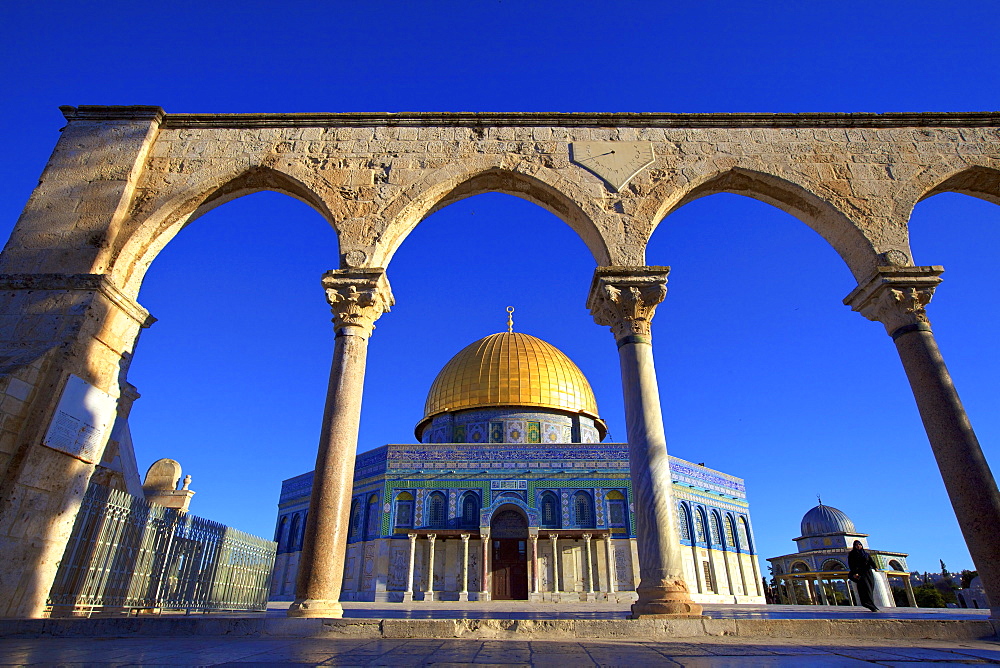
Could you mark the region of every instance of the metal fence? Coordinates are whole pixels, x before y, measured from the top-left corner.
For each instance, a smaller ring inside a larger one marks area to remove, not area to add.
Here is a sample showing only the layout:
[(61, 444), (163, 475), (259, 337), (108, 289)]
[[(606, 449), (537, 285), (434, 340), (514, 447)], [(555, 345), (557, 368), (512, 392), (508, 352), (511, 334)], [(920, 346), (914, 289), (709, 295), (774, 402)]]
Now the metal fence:
[(123, 492), (92, 483), (87, 490), (49, 598), (51, 616), (169, 610), (202, 611), (261, 611), (265, 609), (276, 550), (275, 543), (193, 515), (153, 504)]

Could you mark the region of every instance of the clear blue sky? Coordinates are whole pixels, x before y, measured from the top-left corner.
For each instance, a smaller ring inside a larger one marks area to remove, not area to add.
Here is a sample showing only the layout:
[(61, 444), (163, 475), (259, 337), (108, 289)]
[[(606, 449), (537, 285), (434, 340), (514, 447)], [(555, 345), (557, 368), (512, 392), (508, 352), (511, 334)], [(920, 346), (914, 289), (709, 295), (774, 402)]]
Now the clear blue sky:
[[(154, 104), (170, 112), (467, 111), (869, 112), (999, 110), (1000, 16), (995, 2), (585, 2), (173, 2), (155, 7), (122, 2), (41, 2), (4, 2), (0, 8), (0, 68), (5, 96), (0, 121), (6, 157), (0, 182), (0, 236), (7, 238), (63, 126), (58, 104)], [(852, 517), (876, 548), (909, 552), (913, 569), (972, 567), (893, 346), (883, 329), (840, 304), (855, 283), (837, 255), (803, 223), (758, 201), (722, 194), (691, 203), (664, 220), (653, 238), (647, 262), (672, 266), (670, 292), (654, 320), (655, 352), (670, 453), (746, 478), (760, 555), (786, 554), (817, 494)], [(195, 513), (270, 537), (280, 480), (313, 468), (333, 336), (318, 276), (337, 264), (337, 237), (316, 212), (291, 198), (264, 192), (232, 202), (199, 219), (170, 243), (148, 272), (139, 300), (160, 320), (142, 336), (130, 377), (142, 394), (131, 420), (141, 470), (160, 457), (175, 457), (193, 477)], [(540, 336), (565, 351), (589, 376), (613, 438), (625, 437), (616, 353), (609, 331), (595, 326), (583, 306), (595, 262), (567, 225), (535, 206), (508, 196), (488, 195), (461, 201), (426, 219), (403, 245), (387, 269), (398, 305), (380, 320), (371, 344), (360, 449), (412, 440), (427, 389), (440, 367), (465, 344), (504, 328), (504, 306), (515, 305), (517, 330)], [(946, 193), (918, 205), (911, 224), (915, 262), (948, 269), (929, 311), (936, 334), (989, 460), (1000, 463), (998, 317), (991, 301), (1000, 236), (1000, 206)]]

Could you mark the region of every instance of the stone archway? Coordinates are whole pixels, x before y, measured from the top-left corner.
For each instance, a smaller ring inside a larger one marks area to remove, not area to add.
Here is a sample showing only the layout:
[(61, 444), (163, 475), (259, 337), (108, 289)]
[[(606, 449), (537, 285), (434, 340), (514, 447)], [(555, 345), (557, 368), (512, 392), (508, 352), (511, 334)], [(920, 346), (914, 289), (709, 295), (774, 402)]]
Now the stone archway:
[(492, 600), (528, 600), (528, 525), (527, 518), (517, 507), (503, 504), (493, 515), (490, 528), (492, 596)]
[[(666, 293), (666, 267), (644, 267), (646, 243), (661, 216), (684, 200), (718, 191), (741, 192), (822, 222), (816, 229), (842, 254), (860, 284), (845, 302), (868, 318), (883, 323), (895, 341), (959, 519), (989, 597), (1000, 602), (1000, 544), (989, 528), (1000, 522), (1000, 495), (934, 342), (925, 308), (940, 280), (940, 267), (912, 266), (906, 245), (906, 215), (918, 199), (946, 188), (997, 200), (999, 114), (552, 114), (548, 113), (278, 114), (167, 114), (158, 107), (63, 107), (68, 124), (0, 259), (0, 313), (11, 326), (0, 329), (0, 546), (0, 617), (40, 616), (85, 488), (107, 442), (106, 424), (95, 424), (94, 447), (57, 447), (45, 439), (70, 384), (85, 383), (109, 416), (114, 413), (138, 334), (153, 318), (135, 301), (142, 272), (172, 233), (205, 207), (256, 189), (276, 189), (308, 202), (339, 232), (340, 258), (322, 279), (337, 331), (312, 507), (325, 509), (308, 516), (295, 615), (340, 617), (339, 597), (367, 341), (376, 320), (394, 304), (384, 267), (410, 228), (436, 207), (479, 192), (496, 191), (521, 196), (556, 213), (582, 236), (599, 264), (587, 304), (599, 324), (612, 327), (621, 358), (631, 448), (666, 454), (651, 355), (650, 320)], [(686, 589), (676, 586), (678, 558), (665, 463), (638, 455), (633, 463), (642, 582), (637, 613), (687, 614)], [(629, 168), (615, 157), (618, 148), (649, 157)], [(576, 147), (607, 148), (589, 163), (576, 159)]]

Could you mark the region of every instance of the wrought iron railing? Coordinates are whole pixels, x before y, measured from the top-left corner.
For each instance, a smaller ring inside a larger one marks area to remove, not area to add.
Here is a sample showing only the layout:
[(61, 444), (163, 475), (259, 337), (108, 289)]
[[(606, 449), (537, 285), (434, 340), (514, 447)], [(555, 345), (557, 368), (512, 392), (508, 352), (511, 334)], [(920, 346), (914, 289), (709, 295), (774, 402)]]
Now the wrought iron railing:
[(276, 543), (193, 515), (153, 504), (123, 492), (92, 483), (85, 495), (49, 597), (50, 615), (57, 616), (81, 614), (176, 610), (208, 612), (217, 611), (261, 611), (266, 609), (269, 583), (275, 559)]

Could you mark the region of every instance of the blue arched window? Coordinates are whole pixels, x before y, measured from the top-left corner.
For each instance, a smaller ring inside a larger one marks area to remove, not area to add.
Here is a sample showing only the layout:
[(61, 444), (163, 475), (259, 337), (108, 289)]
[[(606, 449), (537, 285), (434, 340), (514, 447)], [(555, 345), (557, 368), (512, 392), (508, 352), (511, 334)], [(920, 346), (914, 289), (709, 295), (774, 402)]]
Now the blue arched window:
[(403, 529), (412, 528), (414, 523), (413, 508), (413, 497), (411, 493), (404, 491), (396, 495), (395, 507), (395, 527)]
[(282, 553), (287, 551), (288, 543), (288, 516), (282, 516), (275, 533), (275, 540), (278, 544), (277, 549), (277, 553)]
[(293, 552), (298, 550), (300, 547), (298, 543), (301, 520), (300, 514), (296, 513), (293, 517), (289, 531), (288, 546), (288, 550)]
[(478, 496), (473, 492), (468, 492), (463, 496), (462, 507), (462, 526), (466, 528), (474, 527), (479, 525), (479, 519), (480, 505)]
[(739, 536), (741, 544), (743, 545), (748, 553), (753, 553), (753, 547), (750, 538), (750, 532), (747, 519), (744, 515), (739, 518)]
[(351, 515), (349, 531), (349, 540), (357, 540), (361, 538), (363, 531), (364, 518), (363, 513), (363, 508), (359, 500), (355, 499), (352, 503), (351, 510)]
[(678, 527), (681, 540), (692, 540), (687, 507), (685, 503), (680, 503), (677, 508), (678, 518)]
[(444, 495), (440, 492), (435, 492), (430, 495), (428, 503), (427, 526), (434, 528), (445, 528), (447, 519), (446, 512), (446, 500)]
[(705, 533), (704, 508), (700, 507), (695, 508), (693, 513), (695, 538), (697, 542), (705, 542), (706, 538)]
[(735, 527), (733, 519), (731, 515), (727, 515), (725, 519), (725, 535), (727, 543), (731, 546), (733, 550), (738, 552), (741, 551), (741, 546), (737, 539)]
[(574, 506), (576, 522), (577, 526), (584, 528), (590, 528), (594, 527), (594, 514), (593, 501), (591, 495), (584, 491), (578, 491), (574, 496)]
[(548, 528), (561, 528), (561, 517), (559, 509), (559, 502), (557, 496), (552, 492), (546, 492), (542, 495), (541, 502), (541, 525)]
[(378, 537), (381, 532), (381, 527), (379, 507), (379, 499), (377, 495), (373, 494), (369, 498), (367, 503), (366, 524), (366, 540), (370, 540)]
[(721, 523), (718, 512), (712, 511), (710, 514), (710, 533), (712, 544), (718, 546), (722, 546), (725, 550), (725, 546), (722, 544), (721, 535), (722, 537)]

